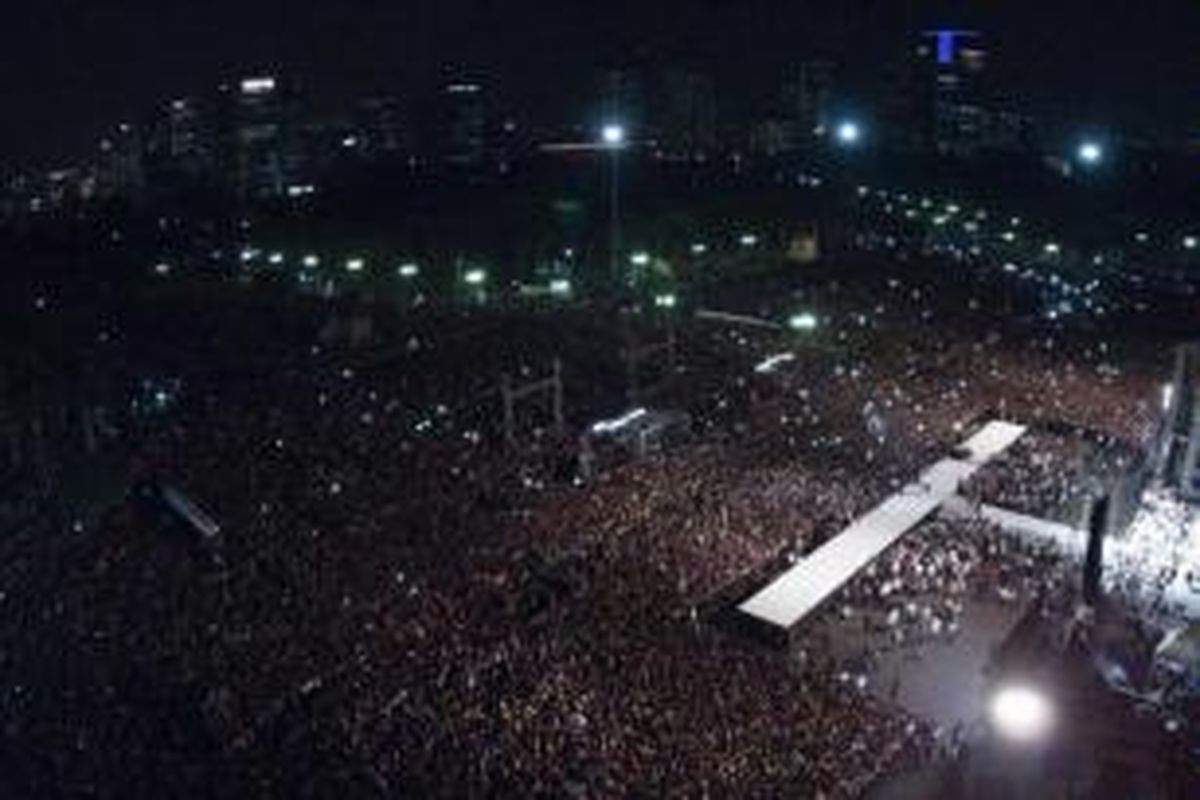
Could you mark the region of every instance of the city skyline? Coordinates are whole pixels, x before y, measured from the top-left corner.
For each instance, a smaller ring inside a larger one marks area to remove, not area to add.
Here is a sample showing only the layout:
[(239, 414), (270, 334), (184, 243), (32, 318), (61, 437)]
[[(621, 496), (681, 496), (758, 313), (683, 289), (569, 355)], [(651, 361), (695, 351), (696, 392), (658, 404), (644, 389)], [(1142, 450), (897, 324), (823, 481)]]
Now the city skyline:
[(131, 4), (121, 9), (95, 9), (64, 1), (15, 14), (1, 36), (19, 70), (11, 70), (4, 86), (13, 120), (0, 138), (8, 168), (28, 163), (49, 167), (83, 149), (102, 128), (150, 105), (201, 92), (213, 82), (261, 72), (285, 74), (302, 81), (316, 104), (330, 106), (349, 96), (384, 93), (414, 96), (437, 83), (447, 65), (463, 64), (487, 70), (524, 113), (554, 119), (578, 114), (580, 97), (597, 71), (632, 63), (677, 64), (715, 77), (727, 114), (757, 108), (775, 77), (796, 59), (829, 58), (839, 63), (847, 87), (868, 99), (881, 93), (886, 69), (921, 31), (943, 26), (980, 30), (987, 39), (1006, 93), (1018, 96), (1035, 111), (1053, 111), (1088, 122), (1185, 140), (1198, 108), (1186, 86), (1200, 78), (1200, 58), (1188, 47), (1188, 32), (1200, 25), (1200, 11), (1181, 2), (1160, 2), (1136, 10), (1092, 8), (1076, 1), (1051, 7), (918, 3), (894, 7), (865, 2), (838, 4), (758, 2), (746, 4), (667, 2), (647, 8), (617, 2), (598, 15), (583, 7), (527, 0), (514, 6), (461, 0), (442, 4), (410, 3), (385, 8), (370, 3), (332, 8), (293, 3), (281, 9), (219, 2), (197, 9), (179, 3)]

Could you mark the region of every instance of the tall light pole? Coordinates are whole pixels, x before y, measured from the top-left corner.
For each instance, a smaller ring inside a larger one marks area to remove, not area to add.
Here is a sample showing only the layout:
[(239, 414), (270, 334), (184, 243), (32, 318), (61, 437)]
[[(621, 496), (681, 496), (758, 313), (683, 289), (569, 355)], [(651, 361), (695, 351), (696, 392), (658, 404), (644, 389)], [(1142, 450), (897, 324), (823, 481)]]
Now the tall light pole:
[(604, 126), (601, 132), (603, 146), (610, 152), (610, 277), (614, 284), (619, 283), (620, 265), (620, 227), (619, 204), (619, 154), (625, 142), (625, 130), (619, 123), (609, 123)]

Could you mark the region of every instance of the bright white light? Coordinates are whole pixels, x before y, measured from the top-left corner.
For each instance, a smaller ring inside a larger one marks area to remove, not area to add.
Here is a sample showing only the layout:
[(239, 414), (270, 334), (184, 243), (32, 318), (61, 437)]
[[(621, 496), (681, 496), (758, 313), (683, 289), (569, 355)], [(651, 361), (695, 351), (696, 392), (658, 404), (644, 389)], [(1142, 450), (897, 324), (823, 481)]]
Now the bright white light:
[(1086, 164), (1098, 164), (1103, 158), (1103, 149), (1097, 142), (1084, 142), (1079, 147), (1077, 153), (1079, 160)]
[(772, 372), (780, 365), (795, 360), (796, 357), (794, 353), (789, 352), (772, 356), (764, 360), (755, 366), (754, 371), (759, 374), (767, 374)]
[(1022, 686), (1010, 686), (999, 690), (992, 699), (989, 710), (991, 720), (1001, 734), (1010, 739), (1019, 742), (1030, 742), (1042, 738), (1053, 724), (1053, 712), (1049, 702), (1043, 694), (1033, 689)]
[(1183, 247), (1188, 250), (1193, 250), (1200, 246), (1200, 241), (1194, 236), (1184, 236), (1183, 243)]
[(253, 248), (245, 248), (240, 253), (240, 258), (242, 262), (249, 262), (255, 259), (259, 255), (259, 251)]
[(1174, 384), (1164, 384), (1162, 391), (1162, 404), (1164, 412), (1169, 411), (1171, 406), (1174, 395)]
[(789, 319), (789, 327), (798, 331), (810, 331), (816, 329), (818, 321), (814, 314), (805, 312), (792, 315)]
[(466, 284), (475, 286), (482, 285), (486, 280), (486, 274), (484, 270), (480, 269), (471, 269), (464, 273), (463, 279)]
[(858, 124), (850, 121), (846, 121), (839, 124), (836, 129), (836, 136), (838, 141), (845, 145), (852, 145), (858, 143), (861, 137), (861, 130)]
[(739, 241), (742, 246), (747, 247), (754, 247), (758, 242), (758, 237), (753, 234), (745, 234), (740, 237)]
[(602, 141), (607, 145), (615, 147), (624, 143), (626, 134), (623, 126), (616, 124), (606, 124), (601, 130)]
[(159, 263), (155, 265), (154, 270), (157, 274), (162, 275), (167, 275), (171, 270), (170, 264), (165, 263)]
[(408, 278), (416, 277), (419, 273), (419, 268), (417, 264), (413, 263), (405, 263), (399, 267), (398, 272), (401, 277)]
[(673, 294), (663, 294), (655, 297), (655, 306), (662, 308), (674, 308), (677, 303), (677, 297)]
[(1048, 242), (1044, 247), (1044, 252), (1049, 255), (1058, 255), (1061, 251), (1061, 247), (1058, 243), (1054, 242)]
[(241, 81), (241, 89), (244, 94), (262, 94), (272, 92), (276, 87), (275, 79), (271, 77), (259, 77), (255, 78), (249, 78)]
[(284, 259), (284, 254), (280, 252), (272, 252), (268, 258), (268, 262), (273, 265), (279, 265), (283, 263)]
[(637, 408), (613, 420), (603, 420), (594, 424), (591, 429), (593, 433), (607, 433), (619, 430), (647, 414), (647, 410), (643, 408)]
[(350, 258), (345, 263), (345, 267), (348, 272), (361, 272), (365, 267), (365, 261), (361, 258)]
[(1009, 273), (1017, 273), (1018, 269), (1017, 265), (1010, 262), (1008, 262), (1003, 265), (1004, 272)]
[(357, 147), (358, 143), (358, 138), (355, 136), (347, 136), (342, 139), (341, 145), (342, 143), (343, 148), (350, 149)]
[(1011, 231), (1007, 231), (1002, 234), (1001, 238), (1006, 242), (1010, 243), (1015, 241), (1016, 237), (1015, 232)]
[(647, 266), (650, 262), (650, 255), (645, 252), (636, 252), (630, 256), (630, 262), (636, 266)]
[(693, 255), (702, 255), (706, 253), (708, 249), (706, 244), (698, 242), (692, 244), (690, 250)]
[(314, 268), (320, 265), (320, 259), (317, 255), (311, 254), (303, 256), (302, 262), (303, 266), (309, 268)]
[(561, 278), (551, 280), (549, 287), (550, 293), (561, 296), (569, 294), (571, 290), (571, 284), (569, 280)]

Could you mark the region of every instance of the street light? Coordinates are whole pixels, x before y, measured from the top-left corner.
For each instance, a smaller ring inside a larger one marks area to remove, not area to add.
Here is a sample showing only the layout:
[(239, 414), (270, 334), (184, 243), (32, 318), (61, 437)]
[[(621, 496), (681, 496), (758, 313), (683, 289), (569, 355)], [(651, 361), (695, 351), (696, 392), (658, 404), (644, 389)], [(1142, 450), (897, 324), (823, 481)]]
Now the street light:
[(365, 267), (365, 261), (361, 258), (350, 258), (345, 263), (345, 267), (348, 272), (361, 272)]
[(404, 278), (415, 278), (419, 273), (419, 268), (417, 264), (413, 263), (405, 263), (400, 266), (398, 270), (399, 275)]
[(791, 329), (797, 331), (810, 331), (815, 330), (818, 324), (818, 320), (814, 314), (805, 312), (792, 315), (789, 319), (788, 324)]
[(618, 279), (619, 269), (620, 231), (619, 202), (619, 154), (625, 142), (626, 132), (622, 125), (610, 122), (604, 125), (601, 131), (601, 141), (610, 154), (610, 277), (615, 283)]
[(989, 716), (996, 729), (1005, 737), (1017, 743), (1031, 743), (1043, 738), (1052, 727), (1054, 714), (1049, 699), (1041, 692), (1028, 686), (1015, 685), (1002, 688), (994, 694), (989, 705)]
[(835, 131), (837, 141), (841, 144), (847, 146), (851, 146), (857, 144), (861, 140), (862, 132), (860, 126), (856, 122), (847, 120), (838, 124)]
[(463, 278), (464, 282), (469, 285), (476, 286), (482, 285), (486, 280), (486, 273), (481, 269), (471, 269), (464, 273)]
[(1104, 158), (1104, 152), (1103, 148), (1098, 142), (1092, 141), (1085, 141), (1078, 146), (1077, 153), (1077, 157), (1080, 162), (1085, 165), (1092, 166), (1099, 164)]

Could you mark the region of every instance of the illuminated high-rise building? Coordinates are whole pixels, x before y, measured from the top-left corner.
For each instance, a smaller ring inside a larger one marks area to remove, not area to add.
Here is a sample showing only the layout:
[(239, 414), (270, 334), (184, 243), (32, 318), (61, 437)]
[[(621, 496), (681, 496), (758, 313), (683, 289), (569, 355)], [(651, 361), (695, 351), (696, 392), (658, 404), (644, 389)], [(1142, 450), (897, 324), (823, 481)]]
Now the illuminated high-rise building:
[(151, 125), (147, 143), (147, 182), (154, 191), (170, 191), (184, 186), (193, 187), (207, 183), (213, 178), (216, 165), (216, 133), (210, 105), (193, 98), (177, 98), (160, 107), (157, 111)]
[(363, 155), (373, 158), (392, 158), (408, 152), (412, 148), (401, 101), (395, 97), (379, 95), (360, 99), (355, 106), (353, 117), (353, 134)]
[(171, 101), (166, 109), (163, 146), (167, 157), (186, 171), (198, 172), (208, 168), (212, 157), (212, 133), (209, 123), (196, 100), (186, 98)]
[(794, 125), (780, 116), (768, 116), (750, 123), (746, 144), (750, 153), (756, 157), (774, 158), (792, 153), (799, 148)]
[(987, 143), (990, 125), (986, 79), (988, 53), (978, 32), (950, 29), (925, 31), (916, 49), (915, 79), (911, 91), (913, 134), (918, 146), (946, 155), (970, 156)]
[(664, 75), (661, 88), (661, 96), (654, 126), (657, 130), (660, 150), (667, 157), (681, 159), (703, 159), (713, 154), (717, 147), (717, 106), (715, 86), (712, 79), (699, 73), (682, 70), (669, 70)]
[(817, 130), (829, 126), (834, 89), (834, 64), (823, 59), (799, 63), (787, 76), (782, 87), (780, 102), (780, 116), (792, 130), (792, 136), (798, 145), (817, 135)]
[(145, 187), (145, 168), (142, 136), (132, 123), (121, 123), (99, 141), (95, 173), (96, 195), (102, 198), (138, 199)]
[(238, 196), (244, 199), (279, 197), (285, 195), (288, 187), (299, 181), (300, 159), (297, 94), (271, 76), (244, 78), (236, 86), (222, 86), (225, 110), (225, 169)]
[(437, 150), (445, 162), (458, 167), (477, 167), (483, 164), (488, 155), (488, 139), (489, 109), (487, 88), (480, 80), (460, 78), (449, 81), (442, 86), (437, 99)]
[(820, 60), (799, 62), (787, 71), (779, 88), (770, 96), (763, 113), (750, 122), (747, 143), (750, 153), (756, 156), (770, 158), (790, 155), (812, 147), (831, 124), (834, 89), (834, 67), (831, 61)]

